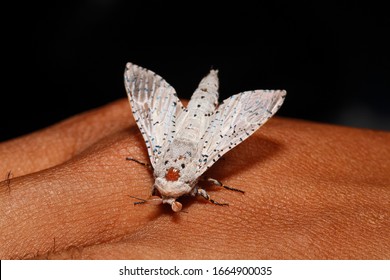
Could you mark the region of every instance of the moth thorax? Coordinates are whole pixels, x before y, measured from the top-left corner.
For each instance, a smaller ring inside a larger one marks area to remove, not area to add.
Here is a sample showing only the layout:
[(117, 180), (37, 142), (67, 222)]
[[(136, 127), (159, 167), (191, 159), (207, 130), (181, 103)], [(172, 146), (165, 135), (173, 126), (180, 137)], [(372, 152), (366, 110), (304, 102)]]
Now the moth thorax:
[(177, 181), (179, 179), (180, 175), (180, 173), (178, 169), (172, 167), (170, 168), (169, 168), (165, 176), (165, 179), (168, 181)]

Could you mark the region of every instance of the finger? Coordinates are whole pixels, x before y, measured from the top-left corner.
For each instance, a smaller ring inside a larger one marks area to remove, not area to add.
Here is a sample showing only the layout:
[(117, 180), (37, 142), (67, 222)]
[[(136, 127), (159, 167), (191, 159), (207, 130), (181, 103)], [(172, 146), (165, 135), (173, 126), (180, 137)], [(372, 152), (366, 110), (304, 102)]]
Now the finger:
[(104, 242), (115, 239), (132, 232), (143, 222), (139, 217), (151, 215), (157, 208), (150, 207), (143, 209), (141, 216), (138, 208), (134, 206), (128, 195), (132, 194), (145, 197), (149, 194), (152, 181), (150, 170), (138, 165), (131, 165), (125, 159), (128, 154), (137, 154), (140, 159), (147, 160), (146, 154), (138, 148), (143, 143), (138, 131), (134, 128), (116, 134), (102, 140), (85, 151), (63, 164), (31, 174), (11, 179), (7, 188), (4, 181), (0, 187), (0, 240), (1, 247), (0, 254), (1, 259), (24, 258), (29, 258), (46, 253), (52, 250), (59, 251), (64, 250), (70, 247), (76, 248)]
[(0, 144), (0, 174), (6, 174), (11, 171), (14, 177), (34, 172), (57, 165), (73, 157), (94, 143), (107, 136), (117, 131), (127, 128), (133, 120), (127, 99), (123, 99), (96, 109), (80, 114), (49, 127), (27, 135)]

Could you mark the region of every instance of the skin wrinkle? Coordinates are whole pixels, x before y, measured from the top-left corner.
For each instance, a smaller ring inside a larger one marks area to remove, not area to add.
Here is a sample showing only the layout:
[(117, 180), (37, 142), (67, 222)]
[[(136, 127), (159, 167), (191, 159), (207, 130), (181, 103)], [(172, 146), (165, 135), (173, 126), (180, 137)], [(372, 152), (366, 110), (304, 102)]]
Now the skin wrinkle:
[[(133, 205), (134, 200), (129, 195), (147, 199), (153, 182), (152, 172), (147, 168), (125, 160), (128, 155), (147, 162), (148, 158), (143, 140), (134, 123), (126, 99), (74, 118), (74, 124), (60, 128), (67, 131), (67, 137), (81, 138), (79, 146), (86, 140), (80, 152), (74, 153), (72, 148), (62, 155), (62, 159), (24, 168), (25, 155), (15, 150), (14, 156), (5, 160), (13, 166), (23, 166), (18, 174), (1, 161), (0, 171), (4, 174), (0, 189), (0, 213), (8, 213), (0, 217), (0, 258), (71, 258), (82, 259), (185, 258), (189, 259), (264, 258), (302, 258), (317, 259), (332, 258), (385, 259), (390, 257), (390, 236), (384, 229), (389, 227), (389, 167), (390, 149), (387, 144), (390, 139), (389, 133), (319, 124), (295, 120), (273, 118), (263, 128), (223, 157), (205, 174), (230, 186), (245, 190), (245, 195), (205, 184), (212, 198), (222, 202), (228, 202), (231, 206), (221, 207), (210, 204), (202, 198), (180, 198), (186, 213), (175, 214), (166, 206)], [(22, 141), (43, 136), (38, 133), (10, 141), (27, 146)], [(14, 175), (10, 183), (11, 190), (8, 194), (6, 176), (10, 169)], [(47, 129), (45, 137), (59, 137), (58, 131), (50, 130), (57, 125)], [(91, 128), (84, 136), (78, 137), (83, 125)], [(0, 157), (5, 146), (10, 147), (8, 142), (0, 143)], [(64, 148), (50, 144), (47, 150)], [(56, 252), (53, 252), (53, 238), (56, 238)], [(33, 153), (36, 158), (43, 156)], [(74, 140), (63, 138), (65, 142)]]

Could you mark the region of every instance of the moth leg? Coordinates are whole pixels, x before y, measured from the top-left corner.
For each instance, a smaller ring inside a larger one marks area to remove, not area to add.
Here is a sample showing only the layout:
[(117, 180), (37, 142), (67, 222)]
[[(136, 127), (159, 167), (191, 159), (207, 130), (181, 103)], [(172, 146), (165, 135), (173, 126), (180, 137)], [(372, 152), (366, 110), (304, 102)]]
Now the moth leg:
[[(138, 160), (134, 158), (130, 157), (126, 157), (126, 160), (133, 161), (148, 168), (149, 170), (153, 171), (153, 168), (151, 164), (145, 163)], [(151, 189), (151, 196), (155, 196), (156, 194), (156, 190), (153, 185)], [(136, 203), (138, 204), (142, 204), (144, 202), (138, 202), (140, 203)]]
[(214, 184), (214, 185), (222, 187), (228, 190), (234, 191), (242, 193), (245, 193), (245, 191), (235, 188), (224, 185), (223, 183), (218, 180), (211, 178), (206, 178), (205, 180)]
[(129, 195), (129, 197), (139, 200), (141, 201), (134, 202), (134, 205), (147, 204), (154, 205), (158, 205), (163, 203), (162, 199), (161, 197), (153, 196), (152, 196), (148, 199), (144, 199), (136, 197)]
[(203, 189), (198, 188), (196, 194), (201, 196), (206, 199), (212, 203), (216, 205), (223, 206), (225, 206), (229, 204), (227, 203), (220, 203), (210, 198), (210, 197), (207, 192)]
[(148, 168), (152, 170), (152, 168), (151, 164), (145, 163), (138, 160), (134, 158), (130, 157), (126, 157), (126, 160), (133, 161), (137, 163), (147, 167)]
[(135, 206), (136, 205), (143, 204), (147, 202), (147, 200), (140, 198), (129, 195), (129, 197), (140, 200), (141, 201), (133, 202)]

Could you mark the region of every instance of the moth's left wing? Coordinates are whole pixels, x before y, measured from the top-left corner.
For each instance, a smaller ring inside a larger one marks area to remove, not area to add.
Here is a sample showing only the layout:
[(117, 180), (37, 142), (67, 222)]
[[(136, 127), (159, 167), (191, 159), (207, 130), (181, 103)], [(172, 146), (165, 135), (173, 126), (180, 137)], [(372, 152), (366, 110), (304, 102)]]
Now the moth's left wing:
[(175, 134), (176, 119), (180, 116), (184, 108), (177, 96), (174, 88), (167, 83), (163, 78), (151, 71), (131, 63), (127, 63), (124, 76), (125, 80), (125, 85), (130, 103), (132, 108), (133, 115), (145, 141), (152, 166), (155, 167), (160, 156), (163, 150), (172, 140)]
[(202, 151), (199, 159), (196, 159), (199, 164), (196, 172), (199, 177), (203, 173), (210, 167), (224, 154), (246, 139), (275, 114), (282, 104), (286, 95), (285, 90), (255, 90), (240, 93), (232, 96), (224, 101), (217, 109), (214, 116), (199, 145)]

